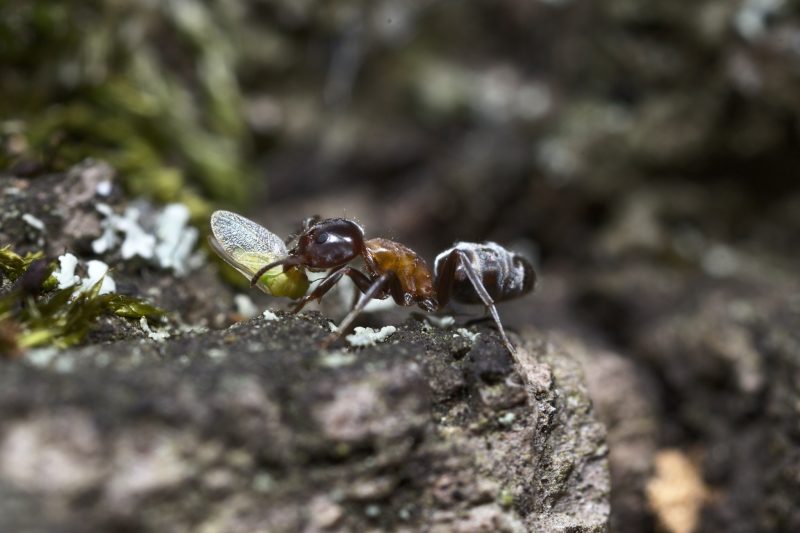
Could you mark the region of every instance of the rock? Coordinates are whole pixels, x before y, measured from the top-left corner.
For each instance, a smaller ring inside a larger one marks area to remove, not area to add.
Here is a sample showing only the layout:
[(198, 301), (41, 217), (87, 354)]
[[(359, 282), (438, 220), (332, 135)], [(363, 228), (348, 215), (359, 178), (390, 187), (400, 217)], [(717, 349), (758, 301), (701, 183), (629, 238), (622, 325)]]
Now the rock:
[[(316, 343), (329, 334), (328, 321), (316, 313), (296, 316), (280, 313), (276, 321), (259, 317), (223, 330), (184, 334), (161, 341), (135, 339), (62, 351), (43, 361), (28, 357), (4, 362), (0, 377), (0, 488), (16, 497), (3, 498), (3, 522), (15, 524), (31, 520), (28, 530), (38, 532), (54, 522), (66, 530), (102, 530), (117, 526), (143, 531), (352, 531), (359, 530), (506, 531), (604, 531), (607, 527), (609, 486), (603, 428), (594, 418), (579, 367), (569, 354), (545, 342), (528, 341), (519, 351), (519, 365), (498, 365), (506, 369), (502, 381), (481, 379), (467, 358), (454, 358), (448, 348), (454, 337), (450, 330), (424, 327), (414, 320), (404, 324), (387, 343), (352, 351), (348, 363), (331, 368)], [(482, 330), (474, 357), (505, 360), (508, 356), (496, 334)], [(460, 385), (443, 394), (441, 384), (463, 375)], [(41, 511), (30, 518), (31, 505)]]
[[(595, 311), (627, 310), (614, 315), (613, 331), (620, 347), (633, 360), (626, 363), (640, 384), (649, 384), (649, 394), (633, 391), (616, 404), (618, 413), (625, 409), (645, 423), (639, 435), (640, 452), (628, 456), (635, 461), (649, 457), (644, 464), (634, 468), (644, 473), (653, 457), (669, 457), (676, 444), (682, 445), (683, 470), (697, 469), (699, 478), (688, 485), (704, 484), (704, 490), (710, 493), (701, 509), (696, 501), (687, 507), (692, 513), (678, 523), (695, 523), (694, 531), (792, 531), (800, 529), (800, 514), (796, 505), (800, 482), (791, 472), (797, 472), (800, 465), (797, 425), (798, 408), (796, 399), (800, 396), (800, 319), (796, 298), (799, 288), (793, 272), (775, 268), (742, 253), (743, 263), (752, 263), (734, 279), (712, 277), (703, 272), (681, 272), (658, 268), (645, 262), (631, 262), (625, 267), (596, 274), (591, 297)], [(666, 486), (671, 473), (652, 474), (659, 493), (691, 489)], [(609, 424), (612, 450), (621, 451), (613, 424)], [(598, 399), (598, 409), (608, 424), (604, 401)], [(664, 510), (657, 497), (650, 505)], [(653, 445), (663, 447), (655, 456)], [(648, 397), (650, 406), (641, 402)]]

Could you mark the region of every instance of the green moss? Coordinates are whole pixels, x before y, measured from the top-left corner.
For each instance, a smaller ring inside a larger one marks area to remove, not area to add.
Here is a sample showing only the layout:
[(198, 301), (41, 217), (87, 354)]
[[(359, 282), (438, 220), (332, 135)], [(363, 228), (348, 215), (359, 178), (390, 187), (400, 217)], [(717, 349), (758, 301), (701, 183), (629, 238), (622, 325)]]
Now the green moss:
[[(54, 289), (57, 280), (51, 275), (52, 264), (43, 277), (44, 281), (34, 290), (16, 286), (0, 297), (0, 353), (15, 353), (30, 347), (50, 345), (62, 348), (78, 344), (83, 340), (99, 317), (111, 314), (123, 317), (137, 319), (142, 317), (157, 318), (164, 316), (164, 311), (140, 299), (115, 293), (99, 294), (103, 279), (99, 280), (88, 290), (83, 290), (80, 285), (62, 289)], [(6, 247), (0, 249), (0, 268), (10, 280), (15, 281), (25, 274), (32, 263), (41, 257), (42, 253), (30, 254), (22, 257)]]
[[(21, 162), (36, 162), (51, 170), (63, 170), (88, 157), (107, 160), (117, 171), (130, 192), (165, 202), (179, 201), (189, 204), (197, 221), (210, 213), (201, 198), (209, 198), (233, 206), (245, 204), (254, 186), (249, 134), (244, 119), (236, 71), (239, 49), (232, 45), (237, 27), (236, 10), (223, 4), (189, 0), (177, 6), (171, 3), (147, 5), (76, 0), (35, 0), (0, 4), (0, 77), (5, 83), (0, 115), (15, 122), (2, 122), (0, 126), (13, 125), (13, 142), (0, 142), (0, 169)], [(115, 31), (124, 25), (126, 32)]]
[(498, 495), (497, 500), (499, 505), (505, 508), (509, 508), (513, 506), (515, 498), (513, 492), (507, 488), (503, 488)]
[(43, 252), (29, 253), (23, 257), (13, 252), (9, 246), (5, 246), (0, 249), (0, 271), (4, 277), (14, 282), (25, 273), (33, 262), (42, 258)]

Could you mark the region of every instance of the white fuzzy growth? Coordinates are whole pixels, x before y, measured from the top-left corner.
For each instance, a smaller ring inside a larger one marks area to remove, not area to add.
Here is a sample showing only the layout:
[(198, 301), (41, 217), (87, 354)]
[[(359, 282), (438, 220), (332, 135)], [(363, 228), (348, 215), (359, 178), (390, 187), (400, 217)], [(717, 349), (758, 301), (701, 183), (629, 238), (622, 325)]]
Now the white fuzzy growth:
[(70, 253), (66, 253), (58, 258), (60, 267), (53, 274), (58, 282), (58, 289), (64, 289), (73, 286), (81, 282), (79, 276), (75, 275), (75, 271), (78, 261), (77, 257)]
[(766, 35), (769, 29), (768, 21), (770, 17), (774, 15), (783, 8), (785, 4), (785, 0), (745, 0), (734, 19), (734, 24), (739, 34), (744, 38), (748, 40), (754, 40)]
[(353, 354), (341, 351), (336, 351), (325, 355), (321, 359), (321, 365), (330, 368), (337, 368), (349, 365), (356, 361), (356, 358)]
[(91, 244), (94, 252), (100, 254), (114, 249), (119, 243), (118, 234), (122, 234), (124, 238), (121, 248), (122, 258), (127, 260), (137, 255), (146, 259), (153, 257), (156, 240), (154, 236), (149, 234), (139, 225), (138, 221), (140, 214), (139, 210), (134, 207), (128, 207), (122, 217), (114, 213), (111, 207), (105, 204), (97, 204), (96, 209), (106, 217), (101, 223), (102, 235)]
[(358, 327), (354, 328), (354, 333), (345, 337), (350, 346), (359, 347), (371, 346), (384, 341), (390, 336), (396, 332), (396, 327), (392, 326), (386, 326), (377, 331), (371, 328), (365, 327)]
[(102, 254), (112, 249), (118, 243), (115, 231), (111, 228), (104, 228), (103, 232), (99, 238), (92, 241), (92, 250), (97, 254)]
[(138, 256), (149, 260), (153, 257), (156, 243), (156, 237), (148, 233), (139, 225), (138, 220), (140, 213), (138, 209), (134, 207), (128, 207), (123, 217), (114, 217), (112, 220), (116, 230), (121, 232), (125, 235), (125, 239), (122, 244), (121, 253), (122, 258), (126, 260)]
[(279, 318), (275, 313), (268, 309), (266, 309), (262, 314), (263, 318), (270, 321), (274, 320), (278, 320)]
[(509, 412), (497, 418), (499, 424), (506, 426), (511, 426), (514, 422), (517, 416), (513, 412)]
[(197, 229), (189, 225), (190, 214), (188, 208), (182, 204), (169, 204), (157, 217), (154, 224), (155, 234), (151, 234), (143, 228), (139, 221), (141, 216), (140, 210), (133, 206), (128, 206), (122, 216), (115, 213), (111, 207), (105, 204), (98, 204), (97, 209), (104, 217), (101, 223), (102, 233), (100, 237), (92, 242), (93, 252), (100, 254), (120, 248), (121, 257), (126, 260), (138, 256), (151, 261), (160, 267), (173, 269), (177, 275), (187, 274), (197, 263), (197, 258), (191, 256), (200, 235)]
[(101, 254), (112, 249), (117, 245), (118, 241), (112, 217), (116, 216), (110, 206), (101, 203), (96, 205), (96, 209), (105, 217), (101, 222), (101, 227), (103, 231), (100, 237), (92, 242), (92, 249), (97, 254)]
[(78, 262), (77, 257), (70, 253), (66, 253), (58, 258), (60, 267), (53, 274), (58, 282), (58, 289), (64, 289), (80, 284), (83, 291), (89, 290), (96, 283), (102, 279), (102, 282), (99, 294), (104, 294), (115, 292), (116, 288), (114, 280), (107, 274), (109, 267), (101, 261), (92, 260), (87, 263), (87, 277), (82, 280), (75, 272)]
[(234, 295), (234, 301), (237, 313), (246, 319), (252, 318), (258, 314), (258, 309), (253, 302), (247, 295), (241, 294)]
[(26, 222), (29, 225), (35, 228), (40, 231), (44, 231), (45, 227), (44, 223), (36, 217), (28, 213), (22, 214), (22, 220)]
[(107, 294), (116, 291), (116, 285), (113, 279), (107, 274), (109, 269), (108, 265), (101, 261), (95, 260), (90, 260), (87, 264), (87, 276), (82, 282), (82, 290), (86, 291), (102, 280), (98, 295)]
[(106, 180), (99, 182), (96, 186), (95, 191), (97, 195), (105, 197), (110, 195), (113, 189), (113, 185), (111, 181)]
[(465, 328), (460, 328), (456, 330), (459, 335), (468, 339), (469, 341), (474, 343), (479, 334), (479, 333), (472, 332), (468, 330)]
[(158, 242), (155, 248), (155, 256), (161, 268), (173, 268), (177, 274), (185, 274), (188, 270), (188, 260), (198, 239), (198, 230), (188, 225), (190, 217), (189, 209), (183, 204), (174, 203), (167, 206), (159, 217), (156, 226), (156, 235)]
[(140, 325), (149, 338), (153, 340), (160, 341), (170, 337), (170, 333), (163, 331), (155, 331), (150, 328), (146, 318), (142, 316), (140, 320)]
[(444, 316), (440, 317), (434, 316), (426, 316), (427, 320), (430, 324), (439, 328), (445, 329), (450, 327), (454, 325), (455, 321), (454, 317), (450, 316)]
[(49, 366), (52, 361), (56, 358), (59, 353), (57, 349), (50, 347), (44, 347), (46, 348), (31, 349), (26, 355), (24, 359), (28, 364), (38, 367), (44, 367)]

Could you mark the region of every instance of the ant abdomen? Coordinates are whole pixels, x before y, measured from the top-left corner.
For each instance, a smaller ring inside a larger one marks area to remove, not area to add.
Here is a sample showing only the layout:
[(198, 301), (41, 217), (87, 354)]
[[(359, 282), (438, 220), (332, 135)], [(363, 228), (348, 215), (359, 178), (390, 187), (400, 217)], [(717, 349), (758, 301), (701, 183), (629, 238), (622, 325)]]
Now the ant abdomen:
[(440, 286), (446, 292), (445, 284), (450, 284), (449, 297), (463, 303), (486, 303), (485, 298), (480, 295), (474, 281), (470, 279), (471, 270), (475, 274), (491, 300), (497, 302), (513, 299), (524, 295), (532, 290), (535, 284), (536, 277), (532, 266), (526, 259), (494, 242), (489, 241), (484, 243), (458, 242), (451, 248), (439, 254), (435, 262), (436, 279), (444, 282)]

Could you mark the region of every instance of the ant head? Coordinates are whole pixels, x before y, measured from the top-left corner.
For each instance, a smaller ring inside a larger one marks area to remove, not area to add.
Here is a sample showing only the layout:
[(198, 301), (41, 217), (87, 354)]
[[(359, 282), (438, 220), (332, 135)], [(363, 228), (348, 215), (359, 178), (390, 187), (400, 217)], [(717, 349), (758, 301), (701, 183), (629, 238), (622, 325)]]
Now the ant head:
[(351, 220), (336, 218), (338, 219), (325, 219), (314, 223), (304, 230), (291, 254), (299, 258), (305, 267), (313, 269), (326, 269), (341, 266), (362, 254), (364, 247), (364, 236), (363, 229), (357, 224)]

